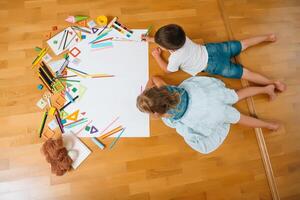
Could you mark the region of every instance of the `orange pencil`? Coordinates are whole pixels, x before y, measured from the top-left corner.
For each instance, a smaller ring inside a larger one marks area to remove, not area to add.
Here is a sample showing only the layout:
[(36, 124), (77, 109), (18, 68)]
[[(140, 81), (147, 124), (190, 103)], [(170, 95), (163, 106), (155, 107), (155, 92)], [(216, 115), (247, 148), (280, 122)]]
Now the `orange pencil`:
[(102, 135), (101, 135), (99, 139), (101, 140), (106, 138), (118, 132), (123, 129), (122, 126), (118, 126), (120, 127), (117, 127), (114, 129)]

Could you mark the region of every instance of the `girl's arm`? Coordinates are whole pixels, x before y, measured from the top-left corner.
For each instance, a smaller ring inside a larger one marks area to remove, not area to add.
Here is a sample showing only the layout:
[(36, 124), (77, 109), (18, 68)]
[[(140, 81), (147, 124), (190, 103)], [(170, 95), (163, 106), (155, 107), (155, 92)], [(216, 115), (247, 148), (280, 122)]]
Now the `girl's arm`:
[(146, 88), (147, 89), (154, 87), (154, 86), (159, 87), (166, 86), (167, 84), (158, 76), (154, 76), (152, 77), (151, 77), (147, 83)]

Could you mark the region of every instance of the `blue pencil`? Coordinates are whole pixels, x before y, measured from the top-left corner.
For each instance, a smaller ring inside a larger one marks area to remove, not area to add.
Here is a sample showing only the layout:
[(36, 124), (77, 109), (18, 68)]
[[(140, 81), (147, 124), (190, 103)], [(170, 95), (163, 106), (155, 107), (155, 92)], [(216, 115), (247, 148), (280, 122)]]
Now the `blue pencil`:
[(113, 147), (120, 138), (122, 134), (125, 130), (125, 128), (123, 128), (121, 132), (113, 141), (110, 145), (110, 149), (114, 148)]

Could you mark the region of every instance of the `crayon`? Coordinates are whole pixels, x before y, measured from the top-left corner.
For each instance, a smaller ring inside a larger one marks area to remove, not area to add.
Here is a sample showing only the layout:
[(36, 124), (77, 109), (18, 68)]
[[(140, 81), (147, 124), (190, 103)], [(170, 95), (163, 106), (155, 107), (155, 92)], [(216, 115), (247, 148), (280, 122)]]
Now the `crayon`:
[(39, 136), (41, 139), (42, 134), (45, 124), (48, 114), (48, 113), (46, 110), (43, 115), (42, 121), (39, 129)]

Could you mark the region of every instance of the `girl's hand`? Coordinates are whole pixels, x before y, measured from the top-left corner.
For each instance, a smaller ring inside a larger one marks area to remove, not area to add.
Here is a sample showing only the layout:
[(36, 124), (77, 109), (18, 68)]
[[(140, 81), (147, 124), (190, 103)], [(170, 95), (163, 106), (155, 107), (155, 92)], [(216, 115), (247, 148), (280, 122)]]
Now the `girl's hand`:
[(141, 35), (142, 42), (143, 41), (150, 42), (154, 42), (154, 38), (143, 34), (144, 35)]
[(162, 52), (160, 48), (158, 47), (156, 47), (152, 52), (153, 57), (160, 57), (161, 56), (161, 52)]

